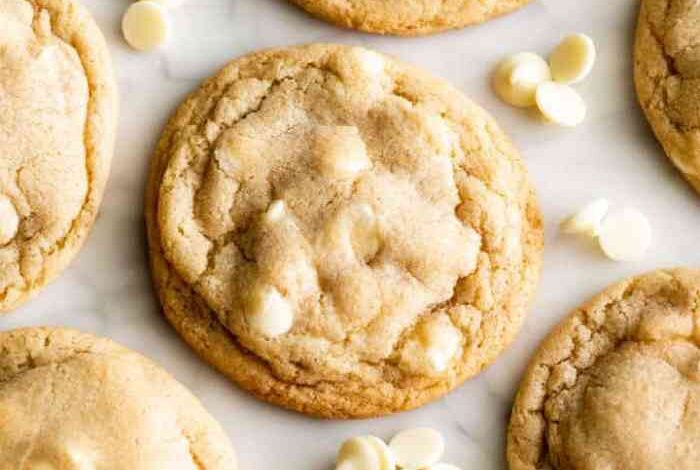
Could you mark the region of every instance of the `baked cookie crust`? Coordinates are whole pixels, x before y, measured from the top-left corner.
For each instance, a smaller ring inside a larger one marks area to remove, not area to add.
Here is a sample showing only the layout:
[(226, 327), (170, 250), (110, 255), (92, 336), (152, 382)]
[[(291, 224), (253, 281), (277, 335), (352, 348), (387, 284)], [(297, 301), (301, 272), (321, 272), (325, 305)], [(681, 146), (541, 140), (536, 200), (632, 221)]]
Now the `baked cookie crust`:
[(25, 301), (58, 275), (70, 262), (80, 249), (95, 219), (107, 179), (113, 150), (117, 113), (117, 96), (108, 51), (101, 33), (86, 9), (72, 0), (4, 0), (0, 6), (0, 88), (5, 92), (0, 94), (0, 195), (0, 312), (11, 310)]
[(409, 36), (425, 35), (485, 22), (491, 19), (511, 12), (527, 4), (531, 0), (414, 0), (410, 1), (400, 0), (363, 0), (348, 2), (333, 0), (291, 0), (313, 15), (339, 26), (373, 33)]
[[(395, 60), (364, 49), (318, 43), (308, 46), (259, 52), (234, 60), (187, 99), (166, 127), (153, 158), (146, 198), (146, 215), (153, 280), (166, 317), (193, 349), (236, 383), (266, 401), (312, 415), (343, 418), (376, 416), (417, 407), (442, 395), (487, 367), (516, 335), (538, 280), (543, 238), (540, 214), (524, 167), (514, 147), (488, 115), (445, 82)], [(294, 307), (295, 321), (290, 332), (271, 338), (256, 332), (247, 313), (247, 294), (263, 280), (274, 285)], [(334, 180), (312, 159), (357, 153), (369, 158), (372, 168), (347, 180)], [(430, 367), (420, 337), (433, 327), (458, 342), (440, 371)], [(334, 228), (345, 227), (364, 206), (380, 223), (378, 242), (361, 230), (351, 232), (351, 244), (335, 246)], [(289, 229), (276, 235), (264, 217), (274, 200), (286, 202)]]
[(700, 6), (692, 0), (642, 0), (641, 5), (634, 49), (634, 75), (638, 100), (655, 134), (668, 157), (696, 190), (700, 192), (700, 114), (697, 110), (700, 106), (700, 40), (696, 23), (700, 17)]
[(510, 470), (559, 469), (613, 469), (670, 468), (684, 470), (696, 469), (700, 451), (697, 445), (700, 434), (700, 321), (700, 270), (676, 269), (653, 272), (624, 281), (609, 288), (570, 315), (546, 338), (533, 358), (522, 382), (513, 407), (508, 434), (507, 456)]
[(237, 470), (236, 457), (224, 432), (187, 390), (164, 371), (145, 358), (110, 341), (72, 330), (52, 328), (27, 328), (0, 333), (0, 470), (11, 470), (22, 468), (85, 468), (150, 470), (157, 467), (184, 470)]

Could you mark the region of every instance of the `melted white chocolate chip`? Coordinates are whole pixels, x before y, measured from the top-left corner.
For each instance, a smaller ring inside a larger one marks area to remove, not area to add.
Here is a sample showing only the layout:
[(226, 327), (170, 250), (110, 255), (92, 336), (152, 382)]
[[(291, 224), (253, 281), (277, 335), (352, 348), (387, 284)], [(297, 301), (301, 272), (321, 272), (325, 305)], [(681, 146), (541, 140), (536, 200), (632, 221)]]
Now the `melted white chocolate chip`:
[(5, 196), (0, 195), (0, 245), (5, 245), (14, 239), (18, 233), (20, 218), (13, 203)]
[(274, 223), (279, 221), (285, 216), (286, 212), (286, 207), (284, 201), (280, 200), (276, 200), (269, 204), (267, 211), (266, 210), (264, 217), (266, 222), (270, 223)]
[(456, 355), (460, 348), (461, 342), (461, 334), (451, 323), (447, 317), (438, 317), (440, 318), (427, 324), (423, 328), (423, 339), (426, 349), (426, 353), (431, 365), (436, 372), (442, 372), (446, 370), (452, 360)]
[(279, 336), (288, 332), (293, 325), (294, 317), (293, 309), (289, 302), (274, 286), (264, 285), (255, 289), (250, 297), (248, 307), (249, 309), (247, 319), (250, 327), (264, 336), (272, 338)]
[(348, 126), (320, 126), (316, 129), (314, 151), (319, 171), (325, 176), (330, 178), (349, 179), (368, 169), (372, 166), (363, 140), (356, 127)]

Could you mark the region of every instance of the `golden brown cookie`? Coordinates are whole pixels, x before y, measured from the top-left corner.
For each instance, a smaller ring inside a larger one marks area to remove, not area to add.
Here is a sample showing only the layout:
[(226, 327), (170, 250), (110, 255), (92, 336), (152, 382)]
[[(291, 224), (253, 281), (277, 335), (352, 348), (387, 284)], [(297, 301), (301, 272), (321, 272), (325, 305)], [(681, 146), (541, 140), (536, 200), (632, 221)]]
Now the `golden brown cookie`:
[(233, 61), (188, 98), (168, 124), (152, 161), (146, 209), (153, 277), (165, 314), (183, 338), (204, 358), (236, 382), (262, 399), (309, 414), (331, 417), (374, 416), (412, 408), (439, 397), (487, 367), (516, 335), (537, 282), (542, 246), (542, 227), (533, 192), (516, 150), (493, 120), (481, 109), (443, 81), (397, 61), (365, 49), (319, 44), (254, 53)]
[(547, 338), (534, 356), (517, 395), (510, 422), (507, 453), (510, 470), (584, 470), (695, 469), (700, 459), (700, 356), (700, 270), (677, 269), (650, 273), (627, 280), (609, 288), (566, 318)]
[(700, 191), (700, 98), (700, 31), (697, 26), (700, 19), (700, 5), (692, 0), (642, 0), (634, 51), (634, 72), (637, 94), (642, 108), (657, 138), (663, 147), (667, 155), (696, 190)]
[(71, 0), (1, 0), (0, 7), (0, 298), (0, 312), (14, 308), (40, 289), (62, 271), (78, 252), (90, 229), (97, 213), (109, 171), (116, 125), (117, 102), (109, 55), (101, 33), (85, 8)]
[(342, 27), (351, 28), (373, 33), (412, 36), (429, 34), (483, 22), (513, 11), (527, 4), (531, 0), (380, 0), (359, 0), (350, 2), (334, 0), (291, 0), (295, 3), (317, 17)]
[(108, 340), (66, 329), (29, 328), (0, 333), (0, 470), (15, 470), (21, 468), (48, 470), (78, 469), (131, 470), (171, 469), (176, 470), (237, 470), (236, 457), (223, 431), (188, 391), (165, 372), (143, 357)]

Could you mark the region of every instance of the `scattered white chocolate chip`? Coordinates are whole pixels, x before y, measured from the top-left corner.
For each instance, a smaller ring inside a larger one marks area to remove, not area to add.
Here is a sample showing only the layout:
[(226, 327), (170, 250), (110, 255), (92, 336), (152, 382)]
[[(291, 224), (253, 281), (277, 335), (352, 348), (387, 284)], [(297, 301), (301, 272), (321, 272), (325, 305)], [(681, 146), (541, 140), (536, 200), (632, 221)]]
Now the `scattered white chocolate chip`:
[(286, 207), (284, 201), (280, 200), (276, 200), (271, 202), (264, 216), (266, 222), (271, 223), (276, 222), (280, 220), (284, 217), (286, 211)]
[(548, 120), (561, 126), (572, 127), (578, 125), (585, 119), (586, 113), (586, 104), (577, 92), (572, 88), (567, 85), (556, 83), (551, 81), (547, 81), (540, 84), (537, 88), (535, 96), (537, 106), (542, 113)]
[(8, 243), (16, 237), (19, 227), (20, 219), (15, 207), (11, 201), (7, 197), (0, 195), (0, 246)]
[(371, 435), (365, 436), (365, 437), (374, 449), (378, 456), (380, 465), (377, 470), (395, 470), (397, 464), (396, 459), (392, 451), (383, 440)]
[(426, 354), (433, 369), (438, 372), (442, 372), (446, 370), (448, 366), (459, 350), (461, 345), (461, 336), (458, 330), (453, 326), (448, 318), (444, 317), (439, 320), (428, 323), (423, 329), (423, 338), (426, 348)]
[(588, 76), (592, 69), (596, 58), (596, 50), (593, 40), (589, 37), (583, 34), (574, 34), (565, 38), (555, 49), (549, 57), (549, 62), (553, 79), (558, 82), (566, 84), (572, 84), (580, 82)]
[(431, 466), (426, 469), (427, 470), (461, 470), (460, 468), (454, 465), (446, 463), (438, 463), (436, 464)]
[(316, 130), (314, 151), (316, 155), (319, 170), (324, 176), (342, 179), (351, 178), (372, 166), (363, 140), (357, 128), (352, 126), (321, 126)]
[(150, 51), (155, 49), (165, 42), (169, 34), (170, 26), (165, 9), (161, 3), (151, 0), (142, 0), (130, 5), (123, 17), (122, 22), (122, 31), (125, 39), (130, 46), (135, 49), (141, 51)]
[(443, 436), (435, 430), (430, 428), (413, 428), (402, 431), (391, 439), (389, 446), (393, 452), (399, 467), (406, 469), (421, 469), (436, 464), (443, 455), (445, 446)]
[(506, 102), (517, 107), (528, 107), (535, 104), (535, 96), (537, 87), (543, 82), (551, 80), (551, 75), (548, 63), (538, 55), (530, 52), (523, 52), (514, 55), (500, 62), (497, 67), (492, 79), (492, 85), (497, 94)]
[(294, 317), (294, 313), (292, 307), (285, 297), (273, 286), (261, 286), (254, 290), (250, 298), (249, 313), (247, 317), (248, 322), (252, 329), (267, 337), (273, 338), (288, 332), (293, 325)]
[(640, 259), (651, 245), (651, 228), (647, 216), (634, 209), (624, 209), (605, 218), (601, 226), (599, 234), (599, 243), (604, 253), (610, 258), (617, 261), (631, 261)]
[(600, 198), (593, 201), (588, 204), (576, 213), (562, 222), (561, 228), (564, 233), (573, 234), (582, 234), (594, 237), (598, 236), (602, 221), (608, 212), (610, 206), (608, 200)]
[(354, 437), (344, 442), (339, 450), (336, 461), (336, 470), (377, 470), (381, 468), (380, 457), (376, 451), (374, 445), (367, 439), (363, 437)]

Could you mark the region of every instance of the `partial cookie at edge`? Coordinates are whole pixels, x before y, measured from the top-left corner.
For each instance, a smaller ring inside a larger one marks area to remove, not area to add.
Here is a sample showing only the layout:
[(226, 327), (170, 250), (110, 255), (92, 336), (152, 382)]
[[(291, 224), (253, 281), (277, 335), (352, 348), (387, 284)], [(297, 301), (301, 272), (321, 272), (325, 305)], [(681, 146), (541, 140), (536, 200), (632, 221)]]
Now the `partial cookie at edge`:
[(363, 0), (342, 5), (331, 0), (291, 0), (311, 14), (336, 25), (372, 33), (410, 36), (425, 35), (484, 22), (496, 17), (509, 13), (529, 3), (532, 0), (491, 0), (486, 2), (475, 0), (451, 0), (447, 1), (431, 0), (421, 0), (417, 2), (405, 2), (401, 0)]
[(509, 425), (507, 454), (510, 470), (531, 470), (589, 468), (615, 468), (621, 470), (644, 468), (673, 468), (685, 470), (695, 468), (699, 456), (697, 442), (700, 431), (700, 313), (698, 306), (700, 295), (700, 271), (688, 269), (658, 271), (632, 278), (610, 287), (564, 319), (542, 343), (531, 361), (516, 397)]

